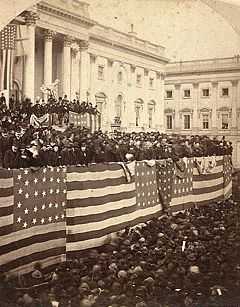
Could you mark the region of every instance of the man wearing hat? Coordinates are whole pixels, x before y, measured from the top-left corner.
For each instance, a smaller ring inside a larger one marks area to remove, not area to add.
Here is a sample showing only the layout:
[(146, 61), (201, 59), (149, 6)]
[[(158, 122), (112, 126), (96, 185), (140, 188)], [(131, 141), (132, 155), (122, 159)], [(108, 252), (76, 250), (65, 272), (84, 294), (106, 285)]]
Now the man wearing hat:
[(5, 152), (4, 159), (4, 166), (5, 168), (14, 169), (18, 167), (18, 162), (20, 154), (19, 147), (19, 143), (15, 141), (14, 141), (10, 149)]
[(5, 167), (4, 164), (4, 160), (5, 152), (10, 149), (11, 149), (12, 142), (12, 138), (8, 135), (8, 133), (6, 129), (4, 129), (1, 134), (0, 137), (0, 167)]

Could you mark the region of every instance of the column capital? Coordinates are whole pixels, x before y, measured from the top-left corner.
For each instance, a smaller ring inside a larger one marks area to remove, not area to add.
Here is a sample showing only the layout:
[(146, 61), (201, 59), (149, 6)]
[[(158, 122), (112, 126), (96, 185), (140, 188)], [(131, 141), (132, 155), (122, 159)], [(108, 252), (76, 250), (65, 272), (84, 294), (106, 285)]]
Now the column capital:
[(131, 69), (131, 72), (134, 73), (136, 69), (136, 65), (132, 64), (130, 65)]
[(73, 37), (67, 35), (65, 36), (64, 37), (64, 47), (71, 47), (72, 44), (74, 40)]
[(33, 26), (35, 25), (37, 20), (39, 19), (39, 15), (36, 12), (32, 11), (24, 11), (22, 14), (22, 15), (24, 18), (25, 22), (27, 26)]
[(91, 63), (95, 63), (96, 59), (97, 59), (97, 55), (92, 53), (89, 53), (90, 57), (90, 59)]
[(114, 62), (115, 61), (111, 58), (108, 58), (107, 60), (108, 66), (112, 67)]
[(45, 29), (43, 33), (44, 33), (44, 39), (48, 41), (51, 41), (56, 34), (57, 33), (53, 31), (48, 29)]
[(175, 89), (178, 90), (180, 89), (181, 85), (179, 84), (174, 84)]
[(79, 41), (79, 45), (80, 51), (82, 51), (87, 50), (89, 46), (89, 41), (85, 40), (81, 40)]
[(235, 87), (238, 85), (239, 81), (240, 80), (231, 80), (232, 86)]
[(150, 69), (144, 68), (144, 76), (148, 76), (149, 70)]

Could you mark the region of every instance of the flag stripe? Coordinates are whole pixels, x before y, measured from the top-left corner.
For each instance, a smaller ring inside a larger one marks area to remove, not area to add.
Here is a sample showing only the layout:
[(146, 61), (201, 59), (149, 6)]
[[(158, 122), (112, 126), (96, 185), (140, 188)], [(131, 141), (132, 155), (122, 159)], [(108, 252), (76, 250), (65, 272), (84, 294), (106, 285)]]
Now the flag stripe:
[(208, 187), (198, 188), (195, 188), (195, 186), (193, 191), (195, 195), (205, 194), (210, 193), (216, 191), (222, 191), (223, 187), (223, 181), (222, 183)]
[(129, 214), (124, 215), (116, 217), (114, 217), (95, 223), (87, 223), (83, 225), (69, 225), (68, 228), (68, 232), (72, 234), (83, 234), (83, 236), (90, 232), (95, 232), (100, 231), (109, 227), (114, 226), (118, 224), (132, 221), (142, 217), (142, 218), (146, 218), (149, 214), (153, 214), (159, 211), (160, 210), (160, 206), (153, 206), (155, 207), (151, 207), (144, 209), (140, 209)]
[(3, 197), (0, 196), (0, 208), (10, 206), (8, 207), (13, 206), (14, 200), (14, 198), (12, 194), (11, 196)]
[(215, 167), (213, 172), (205, 174), (199, 174), (199, 173), (196, 167), (194, 167), (193, 171), (194, 179), (197, 179), (198, 177), (199, 181), (201, 177), (201, 181), (202, 180), (206, 179), (206, 176), (212, 178), (210, 179), (215, 179), (214, 175), (215, 175), (222, 172), (223, 170), (223, 165), (220, 165)]
[(67, 200), (68, 206), (68, 208), (83, 207), (94, 206), (99, 205), (99, 206), (114, 202), (119, 201), (123, 199), (130, 199), (135, 196), (136, 192), (132, 190), (132, 191), (123, 192), (115, 194), (111, 194), (99, 197), (88, 197), (85, 199), (75, 199)]
[(128, 215), (123, 216), (120, 220), (119, 217), (110, 219), (106, 221), (100, 222), (93, 225), (89, 224), (88, 229), (81, 229), (81, 225), (71, 226), (69, 228), (69, 233), (67, 239), (67, 251), (70, 247), (69, 242), (78, 242), (102, 237), (104, 235), (110, 234), (131, 226), (144, 222), (148, 221), (150, 219), (159, 215), (161, 211), (159, 206), (155, 206), (150, 208), (152, 210), (144, 209), (139, 209), (137, 214), (134, 212)]
[(223, 178), (222, 174), (221, 177), (219, 172), (219, 177), (215, 179), (210, 179), (206, 181), (194, 181), (193, 183), (193, 187), (196, 189), (207, 188), (212, 186), (217, 185), (223, 184)]
[(11, 187), (5, 187), (5, 188), (1, 186), (0, 191), (1, 198), (2, 197), (8, 197), (13, 195), (13, 186)]
[(99, 222), (103, 220), (106, 220), (110, 218), (119, 217), (119, 216), (129, 214), (134, 212), (135, 210), (136, 212), (136, 200), (135, 200), (133, 205), (131, 206), (124, 207), (119, 209), (115, 209), (115, 208), (112, 210), (109, 209), (107, 212), (94, 214), (89, 214), (86, 220), (86, 215), (82, 216), (76, 216), (71, 218), (67, 218), (67, 224), (70, 226), (78, 224), (84, 225), (85, 224), (97, 222)]
[(125, 177), (124, 176), (120, 177), (118, 175), (118, 178), (110, 178), (96, 181), (88, 180), (79, 182), (77, 181), (73, 181), (69, 184), (68, 182), (68, 191), (72, 191), (77, 190), (81, 188), (83, 190), (88, 189), (100, 189), (105, 188), (110, 186), (113, 187), (113, 186), (117, 187), (121, 185), (125, 179)]
[(119, 209), (126, 207), (130, 207), (135, 204), (136, 204), (136, 199), (135, 197), (131, 197), (133, 198), (122, 199), (118, 201), (114, 202), (109, 202), (102, 205), (91, 206), (87, 206), (67, 209), (67, 215), (69, 218), (77, 216), (88, 216), (92, 214), (96, 214), (108, 212), (110, 207), (116, 210)]
[(0, 197), (1, 195), (1, 191), (4, 187), (4, 189), (7, 188), (13, 188), (13, 178), (9, 177), (11, 178), (6, 177), (8, 178), (3, 178), (2, 175), (1, 171), (0, 173), (0, 177), (1, 175), (0, 182)]
[(78, 199), (85, 199), (91, 197), (91, 195), (95, 197), (94, 198), (103, 196), (107, 194), (109, 195), (118, 193), (119, 190), (123, 190), (123, 188), (125, 192), (129, 192), (132, 191), (135, 185), (134, 183), (132, 184), (127, 184), (129, 185), (124, 184), (117, 186), (108, 186), (104, 188), (97, 188), (93, 190), (89, 189), (85, 190), (81, 190), (81, 192), (78, 191), (80, 190), (68, 190), (67, 195), (67, 200)]
[(0, 252), (0, 256), (6, 254), (4, 253), (8, 253), (13, 250), (18, 250), (25, 247), (29, 246), (33, 243), (31, 242), (38, 243), (43, 243), (50, 240), (59, 239), (63, 238), (64, 234), (65, 234), (65, 230), (61, 230), (63, 231), (57, 231), (49, 233), (43, 234), (25, 238), (25, 239), (14, 241), (9, 242), (11, 243), (5, 244), (1, 244)]
[[(43, 269), (47, 267), (50, 268), (52, 267), (50, 266), (54, 266), (59, 263), (62, 262), (62, 259), (65, 258), (65, 250), (64, 253), (60, 254), (56, 256), (46, 257), (46, 258), (41, 260), (42, 267)], [(9, 270), (9, 273), (14, 274), (18, 274), (19, 272), (23, 274), (23, 273), (26, 274), (32, 271), (33, 269), (33, 264), (31, 263), (27, 263), (29, 264), (22, 265), (19, 267), (14, 268)]]
[(47, 258), (53, 256), (57, 255), (62, 254), (65, 252), (65, 247), (63, 246), (63, 242), (60, 242), (59, 245), (61, 245), (47, 250), (40, 250), (34, 253), (28, 255), (28, 256), (12, 260), (12, 261), (5, 264), (0, 267), (0, 271), (5, 272), (18, 268), (20, 269), (21, 267), (22, 266), (26, 264), (31, 263), (33, 264), (34, 262), (42, 260)]

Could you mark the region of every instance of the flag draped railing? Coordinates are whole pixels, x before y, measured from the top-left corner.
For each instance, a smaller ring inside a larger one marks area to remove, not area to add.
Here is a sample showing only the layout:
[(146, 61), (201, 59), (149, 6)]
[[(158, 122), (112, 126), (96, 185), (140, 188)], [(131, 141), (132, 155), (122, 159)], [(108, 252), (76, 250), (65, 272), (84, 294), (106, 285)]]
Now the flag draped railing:
[(213, 202), (221, 201), (231, 196), (232, 190), (232, 165), (230, 156), (219, 156), (212, 158), (192, 158), (184, 159), (174, 162), (170, 159), (164, 160), (136, 161), (128, 163), (117, 163), (95, 164), (86, 167), (82, 166), (60, 167), (45, 167), (38, 169), (0, 170), (0, 271), (5, 272), (27, 272), (31, 271), (35, 262), (42, 262), (44, 266), (54, 265), (87, 249), (100, 246), (110, 242), (113, 235), (126, 227), (133, 226), (159, 216), (165, 210), (176, 211)]

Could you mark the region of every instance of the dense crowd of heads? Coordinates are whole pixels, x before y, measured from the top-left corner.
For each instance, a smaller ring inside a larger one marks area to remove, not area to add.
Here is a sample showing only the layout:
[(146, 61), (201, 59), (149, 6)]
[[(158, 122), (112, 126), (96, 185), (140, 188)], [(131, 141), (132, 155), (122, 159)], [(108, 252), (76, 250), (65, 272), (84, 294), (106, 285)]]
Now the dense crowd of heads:
[[(59, 302), (59, 307), (195, 307), (234, 306), (239, 300), (240, 276), (240, 237), (239, 226), (240, 210), (239, 205), (231, 200), (228, 200), (220, 203), (187, 210), (173, 215), (169, 214), (149, 221), (134, 228), (128, 228), (118, 234), (106, 245), (100, 248), (87, 251), (68, 261), (57, 266), (52, 273), (49, 281), (45, 287), (33, 290), (13, 291), (14, 279), (2, 278), (0, 297), (6, 301), (6, 306), (2, 302), (2, 306), (14, 307), (31, 306), (52, 306), (50, 301)], [(24, 281), (31, 285), (44, 282), (45, 278), (41, 266), (36, 266), (34, 270)]]
[(0, 162), (3, 168), (24, 168), (33, 166), (37, 167), (47, 165), (51, 166), (68, 165), (87, 165), (91, 163), (120, 162), (135, 160), (143, 160), (172, 158), (174, 160), (185, 157), (194, 157), (231, 154), (232, 150), (231, 143), (224, 140), (211, 139), (206, 136), (190, 136), (190, 137), (175, 135), (171, 136), (157, 132), (142, 133), (122, 133), (118, 132), (109, 134), (99, 131), (92, 133), (87, 129), (77, 128), (70, 126), (64, 131), (58, 131), (51, 128), (35, 128), (29, 125), (15, 127), (11, 130), (3, 129), (0, 136)]

